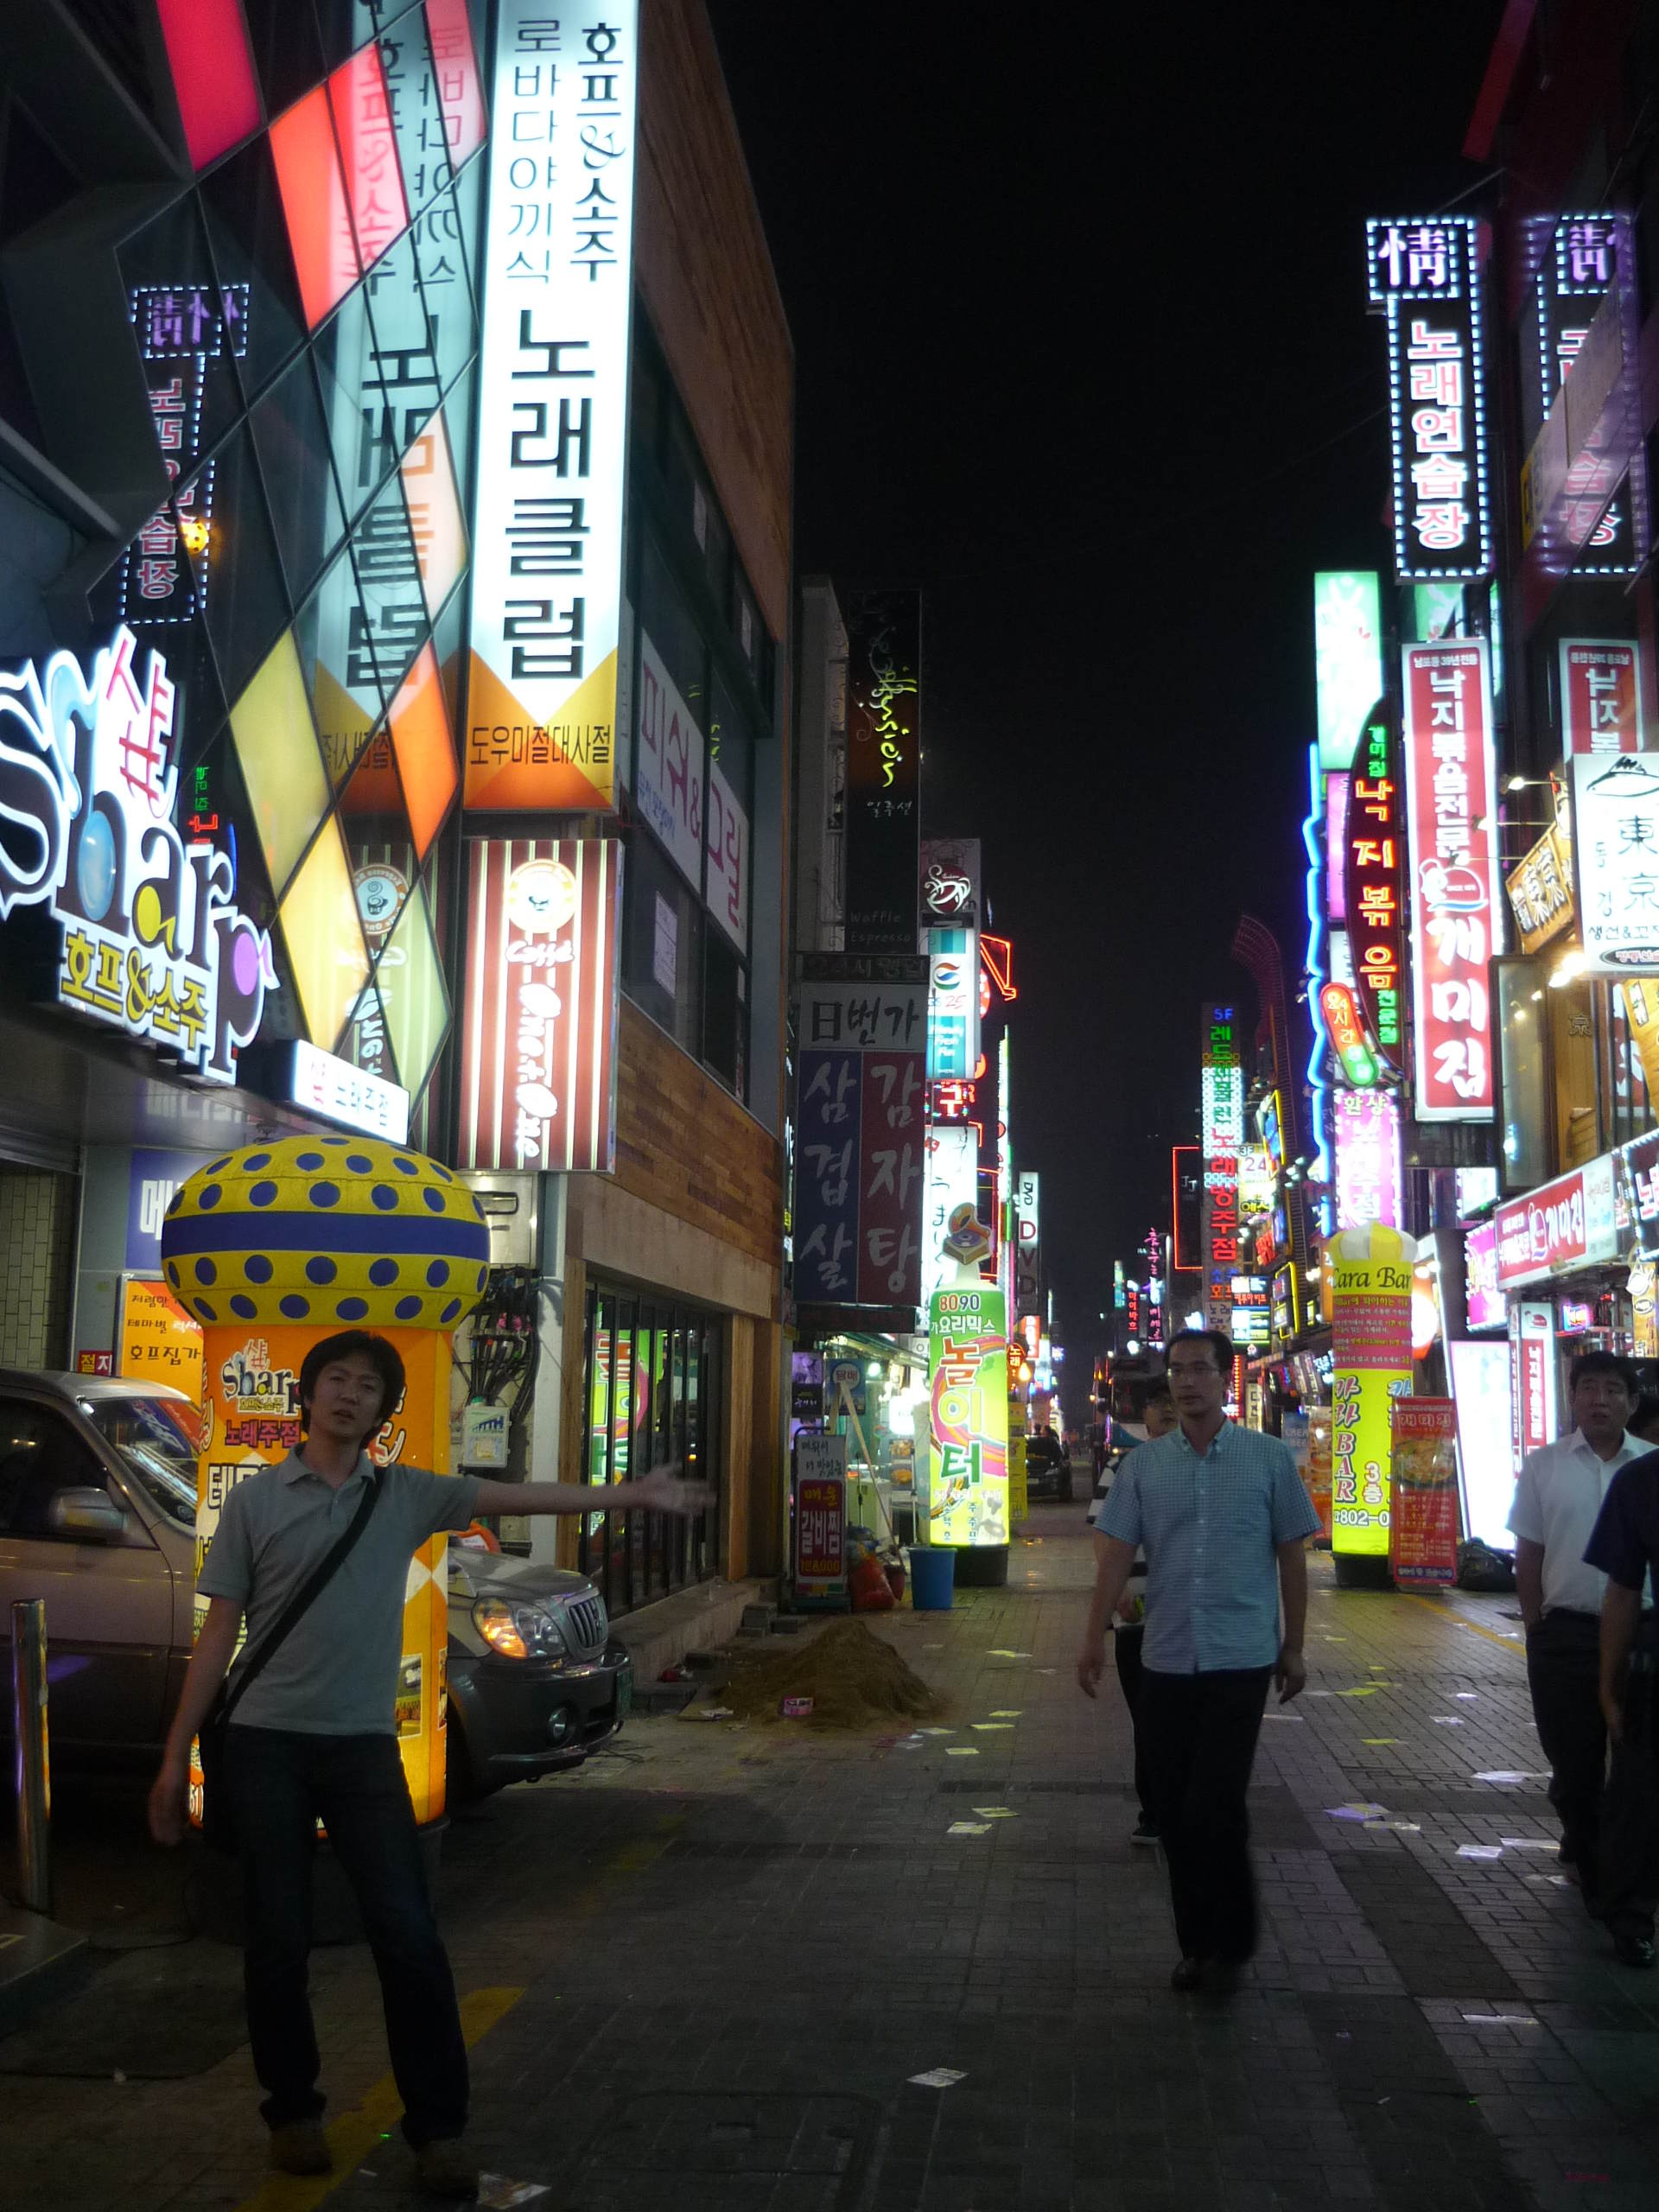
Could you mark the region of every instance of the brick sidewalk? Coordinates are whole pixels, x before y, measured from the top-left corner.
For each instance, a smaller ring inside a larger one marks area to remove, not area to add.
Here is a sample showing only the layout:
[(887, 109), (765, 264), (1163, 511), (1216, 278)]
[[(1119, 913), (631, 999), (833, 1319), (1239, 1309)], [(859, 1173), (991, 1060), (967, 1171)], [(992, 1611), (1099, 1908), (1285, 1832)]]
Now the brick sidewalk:
[[(1039, 1510), (1004, 1592), (964, 1592), (948, 1617), (902, 1612), (874, 1624), (953, 1699), (950, 1732), (906, 1744), (645, 1719), (575, 1777), (505, 1793), (455, 1823), (445, 1844), (443, 1914), (461, 1991), (478, 1996), (474, 2120), (486, 2166), (548, 2187), (545, 2212), (1085, 2212), (1376, 2206), (1396, 2212), (1647, 2211), (1659, 2191), (1659, 1978), (1621, 1970), (1558, 1873), (1511, 1599), (1428, 1599), (1335, 1591), (1326, 1561), (1314, 1565), (1306, 1697), (1264, 1725), (1252, 1796), (1265, 1936), (1245, 1987), (1225, 2006), (1168, 1991), (1175, 1944), (1157, 1855), (1131, 1847), (1127, 1723), (1111, 1678), (1091, 1708), (1071, 1675), (1091, 1562), (1077, 1507)], [(49, 2059), (55, 2072), (0, 2072), (1, 2205), (179, 2212), (244, 2205), (261, 2187), (263, 2149), (245, 2047), (235, 2043), (236, 1955), (196, 1941), (114, 1960), (68, 2017), (0, 2045), (0, 2069)], [(409, 2202), (407, 2157), (394, 2136), (376, 1987), (365, 1952), (319, 1952), (314, 1973), (331, 2113), (349, 2170), (325, 2202), (343, 2209)], [(111, 2080), (110, 2020), (198, 2027), (202, 2070), (167, 2081)], [(260, 2196), (262, 2212), (326, 2200), (287, 2183)], [(941, 2066), (965, 2077), (942, 2090), (908, 2079)], [(1332, 1810), (1379, 1806), (1370, 1827)]]

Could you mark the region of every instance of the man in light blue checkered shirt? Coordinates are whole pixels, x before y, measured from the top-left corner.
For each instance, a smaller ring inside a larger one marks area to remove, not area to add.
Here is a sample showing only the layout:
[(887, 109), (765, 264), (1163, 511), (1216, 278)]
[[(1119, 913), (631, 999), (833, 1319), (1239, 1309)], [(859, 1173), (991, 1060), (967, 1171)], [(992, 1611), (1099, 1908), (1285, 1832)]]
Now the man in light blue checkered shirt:
[(1256, 1921), (1245, 1796), (1269, 1680), (1277, 1681), (1281, 1703), (1298, 1694), (1306, 1680), (1302, 1645), (1306, 1600), (1305, 1542), (1321, 1525), (1284, 1443), (1225, 1420), (1222, 1408), (1234, 1357), (1229, 1339), (1217, 1332), (1187, 1332), (1171, 1339), (1166, 1367), (1179, 1425), (1166, 1436), (1141, 1446), (1126, 1459), (1096, 1518), (1096, 1580), (1077, 1670), (1080, 1686), (1092, 1699), (1104, 1669), (1104, 1633), (1141, 1548), (1147, 1556), (1147, 1624), (1137, 1734), (1143, 1737), (1154, 1812), (1167, 1859), (1181, 1959), (1172, 1977), (1175, 1988), (1229, 1987), (1255, 1945)]

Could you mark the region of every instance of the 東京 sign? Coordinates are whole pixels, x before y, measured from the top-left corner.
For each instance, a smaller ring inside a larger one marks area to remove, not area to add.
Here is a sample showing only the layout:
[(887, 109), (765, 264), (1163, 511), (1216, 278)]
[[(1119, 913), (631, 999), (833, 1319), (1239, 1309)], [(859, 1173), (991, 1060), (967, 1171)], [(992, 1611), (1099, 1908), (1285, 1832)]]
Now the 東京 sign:
[(0, 814), (8, 827), (0, 848), (0, 920), (22, 907), (44, 906), (61, 929), (54, 996), (59, 1004), (156, 1046), (205, 1081), (234, 1084), (239, 1050), (257, 1034), (267, 989), (276, 980), (270, 937), (237, 907), (233, 859), (207, 839), (186, 844), (175, 825), (178, 765), (174, 740), (175, 693), (161, 653), (149, 652), (141, 677), (134, 635), (124, 624), (85, 670), (69, 652), (0, 674)]
[(1603, 973), (1659, 973), (1659, 756), (1626, 752), (1611, 757), (1580, 752), (1571, 756), (1575, 849), (1579, 874), (1580, 930), (1589, 968)]

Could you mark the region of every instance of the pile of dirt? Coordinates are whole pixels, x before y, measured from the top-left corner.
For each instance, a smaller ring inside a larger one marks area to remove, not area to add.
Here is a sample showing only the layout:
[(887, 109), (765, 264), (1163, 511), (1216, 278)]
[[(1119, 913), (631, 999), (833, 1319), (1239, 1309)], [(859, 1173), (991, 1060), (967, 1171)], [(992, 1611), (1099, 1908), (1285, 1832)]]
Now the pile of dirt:
[(873, 1633), (861, 1620), (850, 1618), (834, 1621), (806, 1645), (759, 1654), (736, 1653), (731, 1678), (718, 1693), (718, 1701), (743, 1720), (779, 1720), (784, 1699), (811, 1699), (812, 1708), (804, 1725), (852, 1730), (903, 1719), (931, 1719), (944, 1711), (944, 1702), (908, 1665), (893, 1645)]

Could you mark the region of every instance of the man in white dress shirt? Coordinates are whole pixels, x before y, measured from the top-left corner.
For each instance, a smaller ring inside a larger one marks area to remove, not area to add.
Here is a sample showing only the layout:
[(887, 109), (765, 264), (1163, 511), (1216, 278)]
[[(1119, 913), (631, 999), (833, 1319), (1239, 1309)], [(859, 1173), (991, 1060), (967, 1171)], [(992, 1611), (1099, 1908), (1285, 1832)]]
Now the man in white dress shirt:
[[(1508, 1525), (1516, 1536), (1516, 1580), (1526, 1640), (1529, 1681), (1541, 1745), (1554, 1770), (1549, 1794), (1562, 1822), (1561, 1863), (1575, 1871), (1587, 1910), (1599, 1918), (1611, 1900), (1604, 1896), (1602, 1837), (1607, 1738), (1599, 1694), (1599, 1616), (1607, 1577), (1583, 1559), (1608, 1488), (1619, 1469), (1653, 1448), (1625, 1430), (1637, 1402), (1635, 1373), (1630, 1363), (1609, 1352), (1592, 1351), (1573, 1362), (1571, 1380), (1572, 1433), (1528, 1455), (1521, 1470)], [(1645, 1942), (1651, 1959), (1651, 1905), (1628, 1930), (1614, 1927), (1622, 1953), (1626, 1935), (1633, 1948)]]

